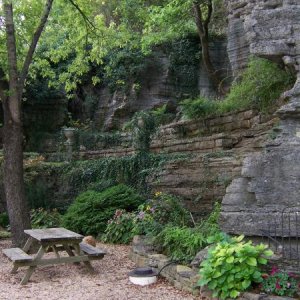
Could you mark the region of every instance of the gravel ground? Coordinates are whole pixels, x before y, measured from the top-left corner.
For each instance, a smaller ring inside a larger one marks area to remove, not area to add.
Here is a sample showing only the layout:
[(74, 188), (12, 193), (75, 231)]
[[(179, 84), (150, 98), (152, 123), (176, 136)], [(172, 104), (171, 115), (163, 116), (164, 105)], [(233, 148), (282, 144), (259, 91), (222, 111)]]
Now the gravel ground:
[(160, 278), (156, 284), (145, 287), (136, 286), (131, 283), (128, 278), (127, 273), (135, 267), (133, 262), (128, 257), (130, 246), (109, 245), (98, 243), (97, 246), (104, 249), (109, 253), (101, 260), (92, 262), (97, 274), (89, 274), (83, 266), (69, 264), (52, 266), (40, 267), (36, 269), (27, 285), (21, 286), (19, 283), (24, 274), (24, 268), (19, 270), (17, 274), (9, 274), (13, 264), (3, 256), (2, 249), (11, 247), (10, 240), (0, 240), (0, 300), (6, 300), (29, 299), (66, 300), (70, 299), (75, 300), (79, 299), (90, 300), (125, 300), (129, 299), (136, 300), (192, 300), (196, 298), (189, 294), (177, 290), (164, 280)]

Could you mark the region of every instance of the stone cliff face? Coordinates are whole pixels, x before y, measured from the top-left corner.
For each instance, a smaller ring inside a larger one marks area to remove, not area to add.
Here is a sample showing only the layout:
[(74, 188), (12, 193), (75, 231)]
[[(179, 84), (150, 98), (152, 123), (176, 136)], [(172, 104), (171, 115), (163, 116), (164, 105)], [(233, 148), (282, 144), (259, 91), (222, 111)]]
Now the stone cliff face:
[[(278, 129), (278, 135), (276, 139), (265, 147), (265, 151), (261, 153), (256, 153), (246, 158), (243, 163), (241, 177), (234, 179), (232, 183), (228, 188), (222, 204), (221, 224), (224, 231), (236, 234), (241, 233), (258, 236), (263, 235), (262, 231), (269, 227), (278, 234), (287, 234), (279, 231), (283, 226), (282, 211), (291, 209), (299, 211), (300, 207), (300, 169), (299, 165), (300, 159), (299, 147), (300, 143), (300, 23), (300, 2), (296, 0), (277, 0), (257, 1), (227, 1), (230, 9), (230, 19), (232, 24), (239, 22), (240, 28), (246, 35), (245, 46), (247, 43), (249, 53), (273, 59), (282, 60), (286, 66), (297, 72), (297, 80), (292, 90), (286, 92), (285, 96), (289, 99), (289, 103), (281, 108), (277, 113), (281, 120)], [(238, 50), (231, 47), (230, 59), (234, 61), (233, 67), (236, 71), (243, 66), (242, 61), (235, 61), (234, 57)], [(290, 228), (296, 228), (297, 217), (291, 221)]]
[(226, 0), (229, 15), (228, 20), (228, 54), (233, 70), (235, 73), (244, 68), (247, 62), (248, 56), (252, 54), (278, 60), (283, 59), (287, 65), (298, 65), (297, 61), (299, 53), (299, 24), (300, 20), (299, 7), (299, 0)]
[[(171, 68), (170, 55), (169, 51), (156, 50), (151, 57), (147, 59), (146, 67), (140, 76), (140, 86), (138, 90), (133, 89), (127, 94), (117, 91), (112, 93), (105, 87), (91, 89), (91, 87), (84, 87), (87, 93), (92, 93), (97, 102), (94, 118), (96, 123), (96, 127), (102, 130), (109, 130), (118, 128), (132, 117), (135, 112), (159, 107), (169, 102), (173, 102), (200, 94), (207, 96), (215, 96), (215, 91), (213, 86), (201, 61), (198, 64), (193, 74), (187, 73), (186, 75), (180, 74), (176, 74), (176, 69), (172, 72)], [(225, 77), (228, 77), (231, 72), (226, 50), (227, 40), (214, 41), (211, 45), (211, 54), (213, 63), (217, 70), (221, 70)], [(181, 62), (177, 69), (186, 69), (190, 67), (188, 62), (185, 64)], [(186, 78), (190, 76), (194, 78)]]

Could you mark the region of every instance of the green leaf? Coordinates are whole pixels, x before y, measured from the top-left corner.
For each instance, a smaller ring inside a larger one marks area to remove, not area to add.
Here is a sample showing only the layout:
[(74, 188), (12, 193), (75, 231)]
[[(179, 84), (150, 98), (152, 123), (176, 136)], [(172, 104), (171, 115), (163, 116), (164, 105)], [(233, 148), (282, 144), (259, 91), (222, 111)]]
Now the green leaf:
[(252, 257), (250, 257), (245, 260), (245, 261), (248, 265), (253, 266), (257, 266), (257, 262), (256, 258)]
[(249, 280), (245, 280), (242, 282), (242, 286), (245, 291), (251, 284), (251, 281)]
[(265, 250), (263, 254), (266, 256), (270, 257), (271, 256), (274, 254), (272, 250)]
[(259, 264), (263, 264), (263, 265), (267, 264), (267, 259), (263, 258), (259, 257), (261, 258), (258, 258), (258, 262)]
[(234, 290), (230, 292), (230, 296), (231, 298), (235, 298), (239, 296), (241, 294), (239, 293), (241, 292)]
[(231, 256), (227, 258), (226, 261), (229, 265), (230, 264), (233, 263), (234, 259), (234, 258), (235, 257)]

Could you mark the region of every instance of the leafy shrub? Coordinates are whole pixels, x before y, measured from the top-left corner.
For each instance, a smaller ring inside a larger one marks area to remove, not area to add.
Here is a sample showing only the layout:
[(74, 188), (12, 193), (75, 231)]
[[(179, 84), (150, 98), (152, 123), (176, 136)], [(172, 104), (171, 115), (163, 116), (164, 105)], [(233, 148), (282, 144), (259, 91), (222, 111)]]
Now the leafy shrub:
[(108, 221), (108, 224), (102, 239), (104, 242), (115, 243), (126, 244), (130, 243), (132, 239), (135, 234), (135, 226), (134, 222), (135, 218), (135, 214), (133, 213), (126, 212), (125, 210), (116, 210), (116, 211), (113, 218), (112, 219)]
[(152, 200), (148, 200), (145, 204), (141, 204), (138, 208), (138, 210), (133, 213), (129, 213), (123, 210), (118, 209), (115, 213), (114, 217), (110, 220), (103, 237), (104, 241), (115, 243), (128, 243), (134, 235), (142, 235), (155, 236), (160, 233), (167, 224), (183, 226), (188, 223), (188, 212), (183, 207), (181, 202), (178, 198), (168, 194), (164, 194), (158, 191)]
[(238, 109), (255, 108), (261, 111), (266, 111), (270, 106), (275, 104), (275, 102), (286, 89), (292, 83), (293, 77), (284, 70), (279, 68), (277, 64), (262, 58), (253, 58), (249, 61), (248, 67), (242, 75), (241, 80), (234, 83), (229, 94), (224, 101), (220, 103), (219, 112), (225, 112)]
[(66, 213), (63, 217), (63, 225), (70, 229), (83, 234), (88, 234), (97, 235), (104, 232), (107, 225), (107, 221), (112, 218), (117, 209), (125, 209), (131, 211), (137, 208), (144, 199), (131, 188), (122, 184), (109, 188), (101, 192), (89, 190), (79, 195), (68, 209)]
[(230, 92), (223, 101), (218, 101), (201, 97), (193, 99), (184, 100), (181, 104), (183, 115), (191, 119), (211, 116), (233, 111), (253, 108), (266, 113), (272, 105), (275, 105), (279, 97), (292, 83), (294, 79), (292, 75), (288, 73), (284, 70), (279, 68), (278, 65), (266, 59), (258, 58), (252, 58), (249, 62), (248, 67), (238, 80), (232, 85)]
[(39, 209), (35, 209), (31, 210), (30, 214), (31, 218), (31, 222), (32, 228), (45, 228), (58, 227), (61, 225), (62, 217), (60, 213), (55, 209), (51, 210), (47, 210), (43, 208), (37, 208)]
[(5, 228), (9, 225), (9, 218), (7, 213), (5, 212), (4, 212), (0, 214), (0, 227)]
[[(162, 216), (168, 217), (168, 225), (159, 233), (155, 239), (155, 243), (161, 245), (167, 255), (174, 259), (187, 262), (193, 259), (198, 252), (209, 244), (223, 239), (223, 235), (220, 230), (218, 225), (218, 221), (220, 209), (220, 205), (217, 202), (214, 209), (207, 219), (202, 220), (196, 227), (192, 228), (187, 227), (187, 215), (182, 220), (181, 216), (181, 212), (176, 218), (176, 214), (170, 213)], [(176, 222), (177, 223), (172, 222), (173, 217)], [(178, 210), (174, 210), (177, 214), (178, 214)]]
[(290, 273), (289, 274), (285, 272), (280, 272), (278, 268), (274, 267), (273, 267), (270, 274), (263, 274), (263, 278), (262, 287), (263, 291), (269, 294), (276, 294), (274, 295), (293, 297), (297, 291), (298, 289), (297, 280), (295, 279), (295, 275), (294, 275)]
[(155, 109), (151, 110), (151, 114), (152, 114), (155, 120), (156, 126), (163, 125), (169, 123), (174, 120), (175, 116), (175, 109), (173, 106), (171, 110), (170, 108), (171, 104), (170, 105), (164, 104), (164, 105)]
[(86, 148), (86, 149), (90, 150), (105, 149), (111, 147), (120, 145), (121, 141), (120, 134), (118, 133), (101, 133), (84, 130), (78, 130), (78, 143)]
[(190, 119), (193, 119), (203, 117), (207, 117), (207, 116), (215, 114), (218, 108), (218, 103), (212, 99), (208, 99), (201, 97), (198, 98), (194, 99), (189, 99), (185, 100), (180, 103), (181, 105), (182, 111), (184, 115), (185, 116)]
[(247, 242), (243, 241), (243, 236), (240, 237), (228, 239), (218, 243), (218, 244), (209, 251), (208, 258), (201, 263), (200, 274), (201, 278), (199, 282), (199, 286), (207, 285), (209, 289), (213, 291), (213, 297), (219, 297), (222, 299), (231, 298), (235, 298), (239, 296), (240, 292), (249, 288), (252, 282), (262, 282), (262, 274), (260, 269), (260, 265), (265, 265), (267, 261), (266, 257), (272, 255), (272, 251), (267, 249), (266, 245), (262, 244), (254, 246), (251, 241)]
[(187, 262), (192, 260), (195, 256), (199, 250), (203, 249), (206, 245), (206, 238), (195, 228), (182, 227), (174, 226), (169, 225), (162, 230), (155, 239), (155, 243), (162, 246), (165, 254), (173, 259)]

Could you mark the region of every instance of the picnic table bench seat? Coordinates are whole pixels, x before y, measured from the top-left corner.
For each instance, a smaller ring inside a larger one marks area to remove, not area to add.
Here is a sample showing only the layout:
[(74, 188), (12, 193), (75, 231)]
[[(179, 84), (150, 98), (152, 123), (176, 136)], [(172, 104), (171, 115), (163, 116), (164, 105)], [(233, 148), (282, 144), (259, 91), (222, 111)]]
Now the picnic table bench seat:
[(16, 262), (25, 262), (32, 261), (33, 259), (33, 257), (24, 252), (21, 248), (11, 248), (7, 249), (3, 249), (3, 254), (7, 256), (11, 261)]
[(92, 246), (86, 243), (82, 242), (80, 244), (80, 249), (91, 258), (95, 258), (99, 259), (103, 258), (106, 253), (107, 252), (102, 249), (100, 249)]

